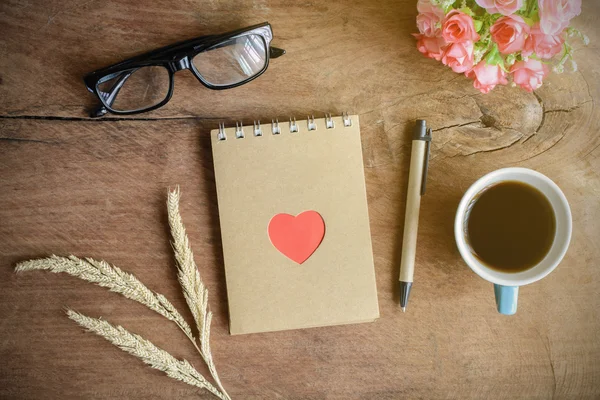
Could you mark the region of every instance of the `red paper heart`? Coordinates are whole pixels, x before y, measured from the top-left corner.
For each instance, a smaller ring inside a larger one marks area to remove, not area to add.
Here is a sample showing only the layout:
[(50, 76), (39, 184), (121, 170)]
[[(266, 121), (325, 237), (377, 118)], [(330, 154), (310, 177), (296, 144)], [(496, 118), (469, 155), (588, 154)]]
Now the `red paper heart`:
[(325, 229), (324, 221), (320, 214), (315, 211), (305, 211), (298, 215), (294, 216), (289, 214), (281, 213), (274, 216), (269, 223), (268, 228), (268, 234), (272, 244), (284, 255), (299, 264), (301, 264), (309, 258), (315, 251), (323, 240)]

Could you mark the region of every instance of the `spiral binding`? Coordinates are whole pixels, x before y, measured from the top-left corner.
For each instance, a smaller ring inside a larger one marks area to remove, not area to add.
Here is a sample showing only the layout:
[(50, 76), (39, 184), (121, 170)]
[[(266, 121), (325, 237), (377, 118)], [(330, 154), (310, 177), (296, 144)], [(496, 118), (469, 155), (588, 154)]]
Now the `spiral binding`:
[[(317, 126), (314, 115), (312, 114), (306, 118), (306, 127), (307, 131), (313, 131), (317, 130)], [(295, 117), (291, 117), (289, 120), (289, 132), (294, 134), (300, 132), (300, 126)], [(255, 120), (253, 124), (253, 128), (252, 132), (253, 136), (263, 136), (263, 130), (261, 127), (260, 120)], [(277, 135), (281, 134), (281, 127), (278, 119), (272, 119), (271, 124), (271, 130), (273, 135)], [(235, 128), (235, 137), (239, 139), (245, 138), (243, 123), (238, 121)], [(225, 124), (220, 121), (217, 136), (218, 140), (227, 140), (227, 136), (225, 132)], [(326, 129), (331, 129), (335, 128), (335, 123), (330, 113), (325, 113), (325, 125)], [(352, 120), (347, 112), (342, 112), (342, 119), (344, 127), (352, 127)]]
[(326, 123), (326, 127), (327, 129), (331, 129), (335, 127), (335, 124), (330, 113), (326, 114), (325, 115)]
[(289, 126), (290, 133), (297, 133), (299, 130), (299, 128), (297, 124), (296, 119), (297, 118), (293, 117), (293, 121), (291, 117), (290, 120), (290, 128)]
[(307, 127), (308, 131), (315, 130), (317, 129), (316, 122), (315, 124), (315, 119), (314, 115), (312, 115), (307, 117)]
[(236, 126), (235, 135), (237, 139), (246, 137), (244, 135), (242, 122), (236, 122)]
[(274, 119), (276, 120), (272, 120), (272, 133), (275, 135), (280, 134), (281, 132), (278, 119)]
[(262, 136), (262, 131), (260, 125), (260, 120), (256, 121), (254, 121), (254, 136)]

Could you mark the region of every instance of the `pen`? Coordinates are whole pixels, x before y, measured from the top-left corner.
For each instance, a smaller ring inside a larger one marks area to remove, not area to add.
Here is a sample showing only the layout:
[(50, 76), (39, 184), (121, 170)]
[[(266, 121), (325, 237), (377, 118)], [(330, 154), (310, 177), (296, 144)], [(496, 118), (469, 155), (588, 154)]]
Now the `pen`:
[(419, 215), (421, 196), (425, 194), (427, 173), (429, 160), (431, 137), (431, 129), (426, 127), (426, 120), (417, 120), (413, 135), (409, 175), (405, 216), (405, 220), (402, 249), (400, 273), (399, 277), (400, 285), (400, 305), (403, 312), (405, 312), (413, 281), (414, 268)]

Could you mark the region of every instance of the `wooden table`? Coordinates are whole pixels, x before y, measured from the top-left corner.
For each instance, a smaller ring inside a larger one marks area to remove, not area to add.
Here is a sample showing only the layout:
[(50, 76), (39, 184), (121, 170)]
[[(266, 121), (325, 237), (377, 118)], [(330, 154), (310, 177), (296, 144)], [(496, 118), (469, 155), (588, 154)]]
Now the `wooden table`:
[[(136, 275), (151, 288), (165, 294), (181, 311), (185, 309), (170, 248), (165, 206), (167, 187), (182, 186), (182, 212), (202, 275), (210, 291), (210, 305), (215, 314), (212, 333), (213, 352), (222, 381), (234, 399), (457, 399), (528, 398), (591, 399), (600, 397), (600, 199), (600, 52), (600, 2), (587, 1), (575, 25), (590, 36), (590, 46), (577, 45), (578, 72), (551, 76), (533, 95), (508, 85), (482, 96), (467, 79), (418, 54), (413, 37), (416, 0), (301, 3), (283, 0), (246, 2), (136, 1), (5, 1), (0, 3), (0, 398), (214, 398), (204, 391), (167, 378), (93, 334), (85, 333), (63, 315), (64, 306), (120, 324), (180, 357), (186, 357), (200, 368), (202, 362), (177, 327), (136, 303), (72, 277), (41, 272), (17, 275), (12, 272), (17, 261), (53, 254), (90, 256), (107, 260)], [(300, 117), (347, 111), (360, 114), (364, 158), (381, 318), (375, 323), (231, 337), (228, 332), (226, 295), (209, 133), (221, 121)], [(461, 260), (453, 240), (453, 217), (461, 195), (471, 183), (487, 172), (506, 166), (532, 167), (553, 179), (564, 190), (573, 211), (574, 231), (570, 248), (561, 266), (547, 278), (521, 290), (519, 312), (511, 318), (495, 312), (492, 285), (478, 278)], [(126, 118), (89, 119), (87, 112), (95, 103), (80, 79), (87, 72), (144, 51), (182, 39), (241, 27), (265, 21), (273, 23), (274, 45), (288, 50), (258, 80), (237, 89), (217, 92), (201, 87), (189, 72), (177, 73), (174, 98), (162, 110)], [(423, 199), (415, 281), (409, 311), (402, 315), (395, 296), (410, 147), (409, 132), (415, 118), (425, 118), (435, 130), (427, 195)]]

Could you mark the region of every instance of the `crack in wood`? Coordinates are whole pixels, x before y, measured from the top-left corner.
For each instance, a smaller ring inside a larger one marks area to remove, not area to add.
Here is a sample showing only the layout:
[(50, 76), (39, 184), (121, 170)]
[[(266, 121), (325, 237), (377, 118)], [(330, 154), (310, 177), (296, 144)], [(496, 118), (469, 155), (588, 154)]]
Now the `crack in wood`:
[(538, 127), (536, 128), (535, 133), (526, 138), (522, 143), (523, 145), (532, 138), (537, 135), (537, 134), (544, 125), (546, 116), (547, 113), (561, 112), (568, 113), (578, 109), (584, 105), (588, 103), (593, 103), (593, 99), (578, 104), (572, 107), (564, 109), (558, 109), (546, 110), (542, 99), (537, 93), (533, 92), (534, 95), (540, 104), (542, 108), (542, 119)]
[(519, 142), (522, 138), (523, 137), (518, 137), (518, 138), (508, 144), (507, 145), (492, 149), (482, 150), (478, 150), (470, 153), (464, 154), (456, 154), (447, 158), (465, 157), (470, 156), (481, 153), (490, 153), (498, 151), (503, 150), (510, 147)]
[(544, 150), (532, 156), (518, 161), (518, 163), (519, 163), (530, 160), (543, 154), (551, 149), (557, 145), (565, 136), (564, 131), (563, 133), (559, 138), (559, 139), (554, 142), (554, 143)]
[(534, 136), (542, 128), (545, 122), (545, 114), (546, 116), (545, 106), (542, 98), (534, 91), (533, 94), (539, 103), (542, 110), (542, 118), (539, 125), (538, 126), (535, 131), (534, 135), (530, 136), (530, 138)]
[[(400, 97), (390, 101), (391, 103), (384, 105), (380, 105), (372, 109), (366, 111), (360, 112), (360, 115), (368, 114), (377, 111), (382, 111), (395, 106), (404, 101), (419, 96), (431, 94), (440, 91), (440, 88), (436, 86), (433, 89)], [(466, 97), (472, 97), (477, 96), (482, 94), (478, 92), (476, 93), (463, 95), (459, 97), (454, 98), (451, 100), (459, 100)], [(446, 86), (457, 79), (461, 78), (461, 75), (458, 75), (445, 83), (445, 87)]]
[[(531, 135), (521, 142), (521, 146), (538, 134), (541, 128), (544, 126), (546, 114), (553, 113), (567, 113), (571, 112), (580, 108), (584, 105), (590, 103), (594, 103), (593, 98), (589, 100), (580, 103), (572, 107), (563, 109), (559, 109), (545, 110), (543, 99), (535, 92), (533, 93), (542, 108), (542, 119), (539, 126), (536, 129), (535, 133)], [(565, 136), (565, 132), (550, 146), (544, 150), (528, 158), (518, 161), (522, 162), (530, 160), (548, 151), (558, 144)], [(509, 145), (498, 149), (499, 150), (503, 149), (510, 146), (519, 141), (517, 140)], [(484, 152), (488, 152), (491, 150), (486, 150)], [(467, 155), (469, 155), (477, 153), (478, 152), (473, 153)], [(592, 151), (596, 149), (597, 145)]]
[(55, 145), (62, 144), (59, 142), (54, 142), (35, 139), (14, 138), (4, 137), (0, 137), (0, 141), (11, 142), (26, 142), (41, 143), (46, 144)]
[(593, 104), (593, 100), (587, 100), (587, 101), (580, 103), (572, 107), (564, 109), (555, 109), (544, 111), (544, 114), (549, 113), (558, 112), (562, 112), (566, 113), (571, 112), (580, 108), (584, 105), (589, 103), (592, 102)]
[(582, 78), (586, 85), (587, 89), (588, 96), (589, 96), (592, 102), (594, 102), (594, 97), (592, 96), (589, 84), (587, 80), (581, 71), (579, 71), (580, 74)]
[(545, 340), (541, 333), (540, 333), (538, 329), (535, 329), (545, 348), (552, 374), (553, 382), (553, 388), (552, 399), (556, 398), (557, 387), (558, 389), (558, 383), (556, 377), (556, 373), (552, 357), (551, 347), (550, 342), (548, 335), (545, 335)]
[(104, 117), (100, 118), (78, 117), (48, 116), (22, 115), (18, 116), (4, 115), (0, 115), (0, 119), (11, 119), (34, 120), (65, 121), (94, 122), (137, 121), (171, 121), (184, 120), (207, 121), (227, 121), (231, 118), (212, 117), (182, 116), (184, 117), (157, 117), (153, 118), (149, 117)]
[(432, 129), (432, 132), (436, 132), (452, 128), (467, 126), (477, 124), (481, 124), (481, 119), (476, 121), (471, 121), (464, 123), (460, 124), (456, 124), (443, 127), (435, 129)]
[(599, 144), (595, 146), (588, 152), (582, 157), (584, 159), (591, 155), (599, 146), (600, 148), (600, 142)]

